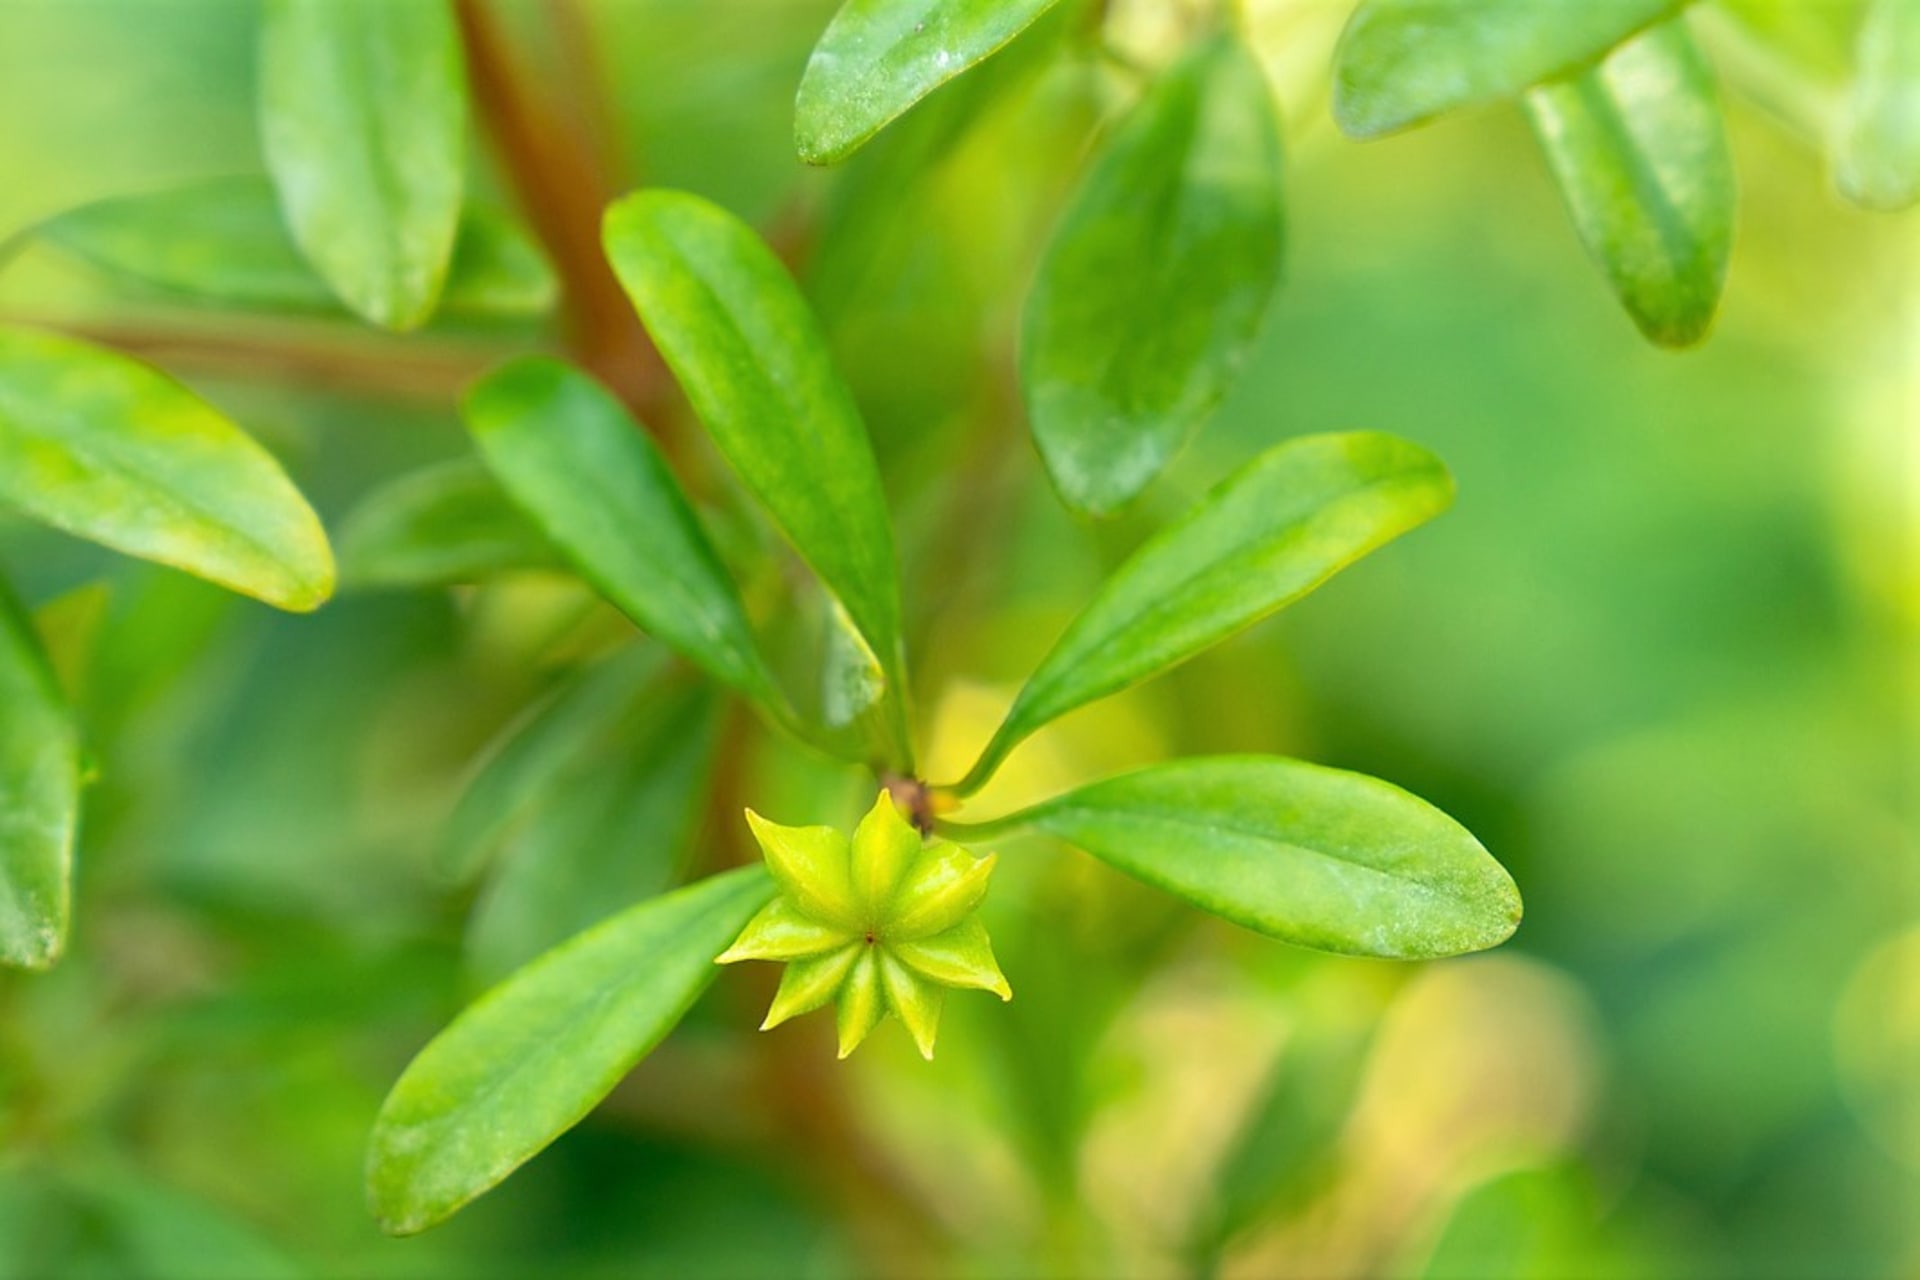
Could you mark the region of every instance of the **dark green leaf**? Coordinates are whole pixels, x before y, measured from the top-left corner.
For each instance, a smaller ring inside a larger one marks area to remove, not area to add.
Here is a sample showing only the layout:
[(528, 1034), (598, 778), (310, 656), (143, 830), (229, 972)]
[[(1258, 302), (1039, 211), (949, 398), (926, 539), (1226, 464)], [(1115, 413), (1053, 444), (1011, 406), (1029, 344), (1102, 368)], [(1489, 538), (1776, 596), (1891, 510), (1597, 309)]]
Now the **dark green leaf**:
[(80, 795), (78, 732), (30, 621), (4, 582), (0, 582), (0, 964), (39, 969), (55, 963), (64, 947), (69, 922), (71, 866)]
[[(40, 235), (106, 273), (198, 301), (264, 310), (329, 313), (342, 310), (337, 297), (301, 256), (285, 226), (274, 192), (263, 179), (246, 177), (213, 180), (151, 194), (108, 199), (74, 209), (41, 225)], [(558, 286), (539, 249), (507, 217), (472, 207), (463, 213), (452, 265), (441, 301), (441, 314), (471, 317), (510, 317), (540, 315), (550, 309)]]
[(685, 862), (703, 802), (717, 738), (720, 704), (712, 685), (681, 676), (657, 677), (614, 706), (619, 713), (598, 737), (582, 742), (557, 777), (531, 797), (510, 832), (495, 875), (478, 901), (466, 936), (473, 971), (493, 980), (618, 910), (666, 889)]
[(0, 329), (0, 505), (12, 505), (32, 518), (124, 553), (174, 566), (286, 610), (310, 611), (332, 594), (334, 564), (321, 524), (273, 458), (230, 421), (170, 378), (129, 358), (65, 338), (26, 330)]
[(1191, 512), (1146, 543), (1110, 577), (1029, 679), (994, 738), (959, 789), (964, 794), (978, 789), (1018, 743), (1048, 721), (1175, 665), (1313, 590), (1341, 568), (1448, 507), (1453, 483), (1439, 460), (1416, 445), (1384, 434), (1363, 432), (1301, 438), (1270, 449), (1216, 487)]
[(1920, 7), (1911, 0), (1875, 0), (1862, 24), (1857, 45), (1855, 77), (1848, 100), (1839, 149), (1838, 180), (1843, 194), (1857, 203), (1873, 209), (1900, 210), (1920, 201)]
[(482, 455), (505, 489), (554, 543), (603, 594), (644, 629), (723, 682), (777, 710), (786, 704), (757, 648), (740, 596), (670, 470), (649, 438), (604, 388), (584, 374), (552, 358), (528, 357), (510, 363), (477, 383), (466, 398), (465, 417)]
[(1364, 0), (1344, 31), (1336, 55), (1333, 114), (1342, 130), (1355, 138), (1372, 138), (1424, 122), (1434, 116), (1458, 108), (1512, 97), (1546, 80), (1572, 73), (1594, 62), (1631, 35), (1678, 12), (1686, 0)]
[(809, 164), (827, 164), (844, 158), (929, 93), (1000, 49), (1052, 6), (1057, 0), (846, 0), (813, 51), (797, 94), (795, 140), (799, 156)]
[(1025, 826), (1060, 837), (1139, 879), (1254, 931), (1317, 950), (1399, 959), (1437, 958), (1486, 949), (1508, 938), (1520, 922), (1521, 902), (1513, 881), (1468, 831), (1425, 802), (1378, 779), (1281, 758), (1248, 756), (1193, 759), (1157, 766), (1094, 784), (977, 828), (949, 823), (959, 839)]
[(452, 259), (463, 196), (466, 82), (458, 30), (449, 0), (267, 0), (262, 31), (259, 79), (261, 132), (266, 160), (296, 244), (347, 306), (373, 323), (398, 330), (416, 327), (432, 314)]
[(421, 1051), (396, 1084), (375, 1121), (368, 1167), (369, 1193), (376, 1216), (388, 1232), (408, 1235), (434, 1225), (498, 1182), (580, 1120), (671, 1030), (718, 971), (713, 960), (773, 895), (773, 881), (757, 865), (730, 872), (629, 909), (541, 957), (486, 994)]
[(876, 460), (853, 396), (834, 365), (819, 325), (785, 268), (745, 224), (708, 201), (680, 192), (647, 190), (612, 205), (604, 224), (607, 254), (649, 331), (724, 456), (851, 617), (888, 682), (896, 753), (904, 755), (903, 668), (898, 571), (891, 528)]
[(560, 565), (559, 553), (508, 498), (489, 472), (475, 460), (459, 459), (399, 477), (368, 495), (340, 525), (339, 546), (342, 580), (350, 586), (411, 588), (474, 583), (507, 571)]
[(1135, 496), (1151, 481), (1223, 397), (1252, 345), (1281, 269), (1283, 234), (1279, 133), (1270, 91), (1258, 64), (1236, 40), (1221, 36), (1202, 45), (1166, 74), (1117, 130), (1073, 200), (1050, 246), (1026, 306), (1021, 348), (1021, 377), (1035, 440), (1061, 497), (1079, 512), (1106, 515)]
[(1679, 348), (1702, 340), (1718, 306), (1732, 239), (1735, 202), (1734, 172), (1711, 72), (1680, 21), (1653, 28), (1616, 49), (1599, 66), (1569, 80), (1546, 84), (1525, 94), (1524, 104), (1581, 236), (1643, 334), (1660, 345)]

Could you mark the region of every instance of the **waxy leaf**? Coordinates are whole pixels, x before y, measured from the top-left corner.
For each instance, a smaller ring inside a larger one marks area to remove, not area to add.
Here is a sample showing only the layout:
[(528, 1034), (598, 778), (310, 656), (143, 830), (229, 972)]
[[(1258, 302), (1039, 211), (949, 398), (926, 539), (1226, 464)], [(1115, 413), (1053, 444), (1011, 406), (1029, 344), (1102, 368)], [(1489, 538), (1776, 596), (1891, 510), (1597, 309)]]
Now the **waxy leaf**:
[(851, 618), (887, 680), (895, 751), (904, 752), (904, 690), (898, 568), (879, 468), (852, 393), (832, 362), (823, 331), (787, 271), (749, 227), (708, 201), (688, 194), (660, 189), (631, 195), (609, 208), (603, 233), (608, 257), (651, 335), (722, 454)]
[(1051, 7), (1057, 0), (846, 0), (811, 54), (796, 99), (795, 144), (801, 159), (812, 164), (827, 164), (844, 158), (929, 93), (1001, 48)]
[(1653, 342), (1672, 348), (1702, 340), (1718, 306), (1733, 234), (1736, 182), (1711, 72), (1680, 21), (1660, 25), (1622, 45), (1591, 71), (1529, 91), (1523, 102), (1581, 237), (1642, 332)]
[(412, 588), (474, 583), (512, 570), (552, 567), (563, 563), (557, 550), (508, 497), (484, 466), (474, 459), (458, 459), (401, 476), (370, 493), (341, 524), (339, 539), (340, 575), (349, 586)]
[(62, 951), (68, 930), (72, 852), (81, 792), (77, 730), (30, 620), (0, 581), (0, 964), (37, 969), (52, 965)]
[[(195, 301), (253, 309), (291, 312), (338, 313), (343, 309), (333, 292), (306, 262), (291, 238), (271, 186), (260, 178), (242, 177), (207, 181), (156, 193), (103, 200), (63, 213), (39, 227), (43, 238), (108, 274)], [(458, 238), (439, 309), (442, 315), (476, 318), (534, 316), (550, 310), (557, 291), (556, 279), (537, 246), (512, 222), (498, 213), (470, 207), (462, 213)]]
[(760, 654), (736, 587), (657, 448), (607, 390), (586, 375), (557, 360), (530, 356), (513, 361), (475, 384), (464, 403), (465, 419), (481, 453), (503, 487), (588, 580), (645, 630), (720, 680), (774, 709), (785, 702)]
[(1283, 238), (1279, 131), (1269, 87), (1259, 66), (1238, 42), (1223, 36), (1201, 46), (1166, 74), (1119, 127), (1081, 186), (1053, 238), (1026, 306), (1021, 345), (1021, 375), (1032, 431), (1056, 487), (1067, 504), (1084, 514), (1108, 514), (1135, 496), (1151, 481), (1225, 395), (1254, 341), (1281, 269)]
[(1920, 201), (1920, 7), (1911, 0), (1874, 0), (1861, 26), (1857, 48), (1855, 77), (1847, 102), (1839, 148), (1837, 177), (1841, 191), (1850, 199), (1869, 208), (1898, 211)]
[(263, 149), (292, 236), (308, 260), (351, 310), (378, 325), (403, 331), (426, 321), (439, 298), (453, 255), (462, 204), (467, 85), (459, 35), (450, 0), (266, 0), (260, 50), (259, 101)]
[(1521, 901), (1511, 878), (1466, 829), (1418, 798), (1375, 778), (1280, 758), (1249, 756), (1182, 760), (1100, 782), (980, 827), (953, 826), (961, 838), (1022, 827), (1044, 831), (1083, 849), (1124, 872), (1249, 929), (1301, 946), (1342, 953), (1401, 959), (1437, 958), (1486, 949), (1510, 937), (1521, 916)]
[(1515, 96), (1541, 82), (1580, 70), (1635, 33), (1678, 12), (1686, 0), (1363, 0), (1346, 27), (1336, 52), (1333, 111), (1340, 128), (1351, 137), (1372, 138), (1415, 125), (1450, 110)]
[(760, 867), (725, 873), (634, 907), (545, 954), (484, 995), (421, 1051), (396, 1083), (374, 1123), (368, 1163), (369, 1200), (383, 1229), (409, 1235), (436, 1224), (497, 1183), (586, 1115), (679, 1021), (719, 970), (712, 961), (773, 894), (773, 884)]
[(320, 522), (271, 456), (224, 416), (165, 375), (132, 359), (66, 338), (27, 330), (0, 329), (0, 503), (61, 530), (137, 557), (168, 564), (289, 611), (310, 611), (330, 596), (335, 582), (332, 557)]
[(1190, 512), (1150, 540), (1114, 572), (1029, 679), (997, 733), (958, 790), (963, 795), (978, 789), (1018, 743), (1048, 721), (1177, 664), (1313, 590), (1339, 569), (1445, 509), (1452, 499), (1452, 480), (1439, 460), (1417, 445), (1384, 434), (1363, 432), (1306, 437), (1273, 447), (1221, 483)]

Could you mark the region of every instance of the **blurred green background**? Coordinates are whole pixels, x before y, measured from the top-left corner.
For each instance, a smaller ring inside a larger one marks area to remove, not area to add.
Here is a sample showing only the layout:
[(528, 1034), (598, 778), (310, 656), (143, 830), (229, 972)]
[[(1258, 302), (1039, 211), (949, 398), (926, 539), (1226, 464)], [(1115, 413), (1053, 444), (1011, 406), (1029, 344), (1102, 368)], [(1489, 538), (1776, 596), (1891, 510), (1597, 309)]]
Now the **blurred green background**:
[[(1382, 428), (1436, 449), (1460, 478), (1457, 508), (1268, 624), (1164, 679), (1076, 715), (1021, 749), (985, 808), (1177, 752), (1278, 751), (1385, 776), (1458, 816), (1516, 875), (1529, 909), (1516, 940), (1492, 955), (1419, 967), (1312, 955), (1210, 921), (1046, 840), (1010, 841), (985, 912), (1017, 999), (956, 998), (932, 1065), (893, 1030), (841, 1065), (818, 1018), (759, 1035), (760, 975), (733, 974), (590, 1120), (445, 1228), (411, 1241), (381, 1239), (362, 1203), (361, 1153), (376, 1106), (408, 1057), (476, 991), (489, 954), (465, 938), (479, 896), (435, 874), (435, 848), (484, 748), (619, 630), (562, 574), (529, 572), (458, 590), (349, 590), (313, 618), (292, 618), (29, 527), (0, 523), (0, 565), (37, 606), (84, 697), (92, 762), (74, 943), (51, 975), (0, 977), (0, 1276), (579, 1275), (1911, 1276), (1920, 1273), (1920, 740), (1920, 321), (1920, 215), (1865, 215), (1838, 202), (1819, 154), (1738, 92), (1729, 97), (1744, 202), (1726, 304), (1709, 346), (1679, 357), (1643, 345), (1583, 255), (1517, 112), (1489, 109), (1375, 145), (1343, 141), (1326, 118), (1326, 62), (1346, 4), (1257, 0), (1248, 19), (1287, 113), (1290, 265), (1257, 356), (1231, 401), (1136, 512), (1107, 527), (1076, 523), (1051, 494), (1020, 422), (1010, 349), (1026, 277), (1095, 125), (1124, 101), (1125, 79), (1078, 48), (1071, 5), (833, 172), (807, 172), (791, 157), (791, 96), (827, 0), (605, 0), (580, 6), (608, 109), (595, 125), (630, 181), (697, 189), (776, 233), (826, 318), (876, 438), (897, 514), (931, 773), (955, 772), (1106, 567), (1230, 468), (1278, 438), (1333, 429)], [(40, 246), (0, 274), (0, 317), (127, 336), (271, 445), (334, 528), (383, 480), (467, 449), (452, 406), (460, 372), (552, 340), (548, 329), (503, 324), (390, 338), (332, 323), (243, 320), (129, 294)], [(224, 0), (3, 0), (0, 13), (0, 238), (82, 201), (261, 168), (252, 112), (253, 6)], [(849, 821), (872, 797), (864, 779), (765, 736), (736, 710), (720, 726), (717, 795), (695, 821), (698, 862), (744, 859), (738, 798), (782, 821)], [(500, 5), (550, 89), (582, 71), (540, 4)], [(1116, 4), (1115, 37), (1152, 62), (1172, 52), (1182, 5)], [(621, 857), (615, 818), (560, 819), (558, 876)], [(1816, 66), (1848, 6), (1809, 4), (1794, 47)], [(393, 395), (333, 370), (385, 363), (413, 371)], [(692, 483), (725, 508), (717, 468), (695, 449)], [(307, 343), (338, 357), (321, 371), (275, 357)], [(476, 141), (476, 186), (511, 206)]]

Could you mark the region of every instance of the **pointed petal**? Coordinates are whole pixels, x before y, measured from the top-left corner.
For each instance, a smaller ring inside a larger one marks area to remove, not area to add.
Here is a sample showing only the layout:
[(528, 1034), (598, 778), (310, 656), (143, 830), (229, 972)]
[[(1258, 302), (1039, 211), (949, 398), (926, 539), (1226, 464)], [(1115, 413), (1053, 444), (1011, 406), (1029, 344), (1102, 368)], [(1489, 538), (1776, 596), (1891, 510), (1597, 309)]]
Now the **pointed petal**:
[(826, 922), (852, 929), (859, 925), (849, 874), (850, 850), (845, 836), (831, 827), (788, 827), (768, 821), (749, 809), (745, 814), (755, 837), (765, 855), (767, 865), (785, 894), (805, 913)]
[(928, 938), (889, 943), (889, 949), (897, 960), (936, 982), (949, 986), (980, 989), (995, 992), (1003, 1001), (1012, 999), (1011, 990), (993, 954), (985, 927), (977, 917), (970, 917), (951, 929)]
[(885, 1011), (875, 947), (864, 947), (841, 992), (838, 1013), (839, 1058), (845, 1059), (865, 1038), (879, 1021)]
[(761, 1029), (768, 1030), (794, 1017), (814, 1010), (825, 1004), (841, 986), (855, 962), (867, 948), (851, 945), (835, 952), (794, 962), (788, 966)]
[(852, 883), (858, 902), (871, 919), (884, 919), (887, 908), (906, 873), (921, 850), (922, 835), (900, 812), (889, 792), (883, 789), (873, 807), (857, 827), (852, 839)]
[(944, 998), (944, 988), (925, 978), (880, 948), (879, 965), (881, 981), (888, 1007), (907, 1028), (923, 1058), (931, 1060)]
[(896, 896), (893, 913), (882, 925), (888, 941), (925, 938), (952, 928), (980, 903), (998, 855), (990, 854), (977, 859), (959, 846), (946, 845), (924, 850)]
[(728, 949), (716, 959), (716, 963), (726, 964), (744, 960), (788, 961), (821, 955), (854, 942), (857, 935), (803, 913), (782, 895), (774, 899), (755, 916)]

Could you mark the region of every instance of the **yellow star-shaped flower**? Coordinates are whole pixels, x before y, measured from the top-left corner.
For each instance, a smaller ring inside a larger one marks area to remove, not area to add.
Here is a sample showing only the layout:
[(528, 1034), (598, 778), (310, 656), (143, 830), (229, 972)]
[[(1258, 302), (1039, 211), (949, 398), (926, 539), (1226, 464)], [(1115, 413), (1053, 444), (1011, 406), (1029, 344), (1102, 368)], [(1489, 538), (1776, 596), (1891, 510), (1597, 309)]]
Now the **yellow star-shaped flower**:
[(988, 989), (1009, 1000), (1012, 994), (994, 958), (986, 931), (974, 912), (984, 894), (997, 856), (975, 857), (965, 849), (946, 843), (926, 843), (884, 790), (849, 840), (831, 827), (788, 827), (771, 823), (749, 810), (746, 816), (781, 893), (751, 921), (717, 963), (754, 959), (789, 962), (762, 1029), (768, 1029), (838, 998), (839, 1057), (846, 1058), (888, 1012), (901, 1019), (924, 1057), (931, 1058), (946, 987)]

